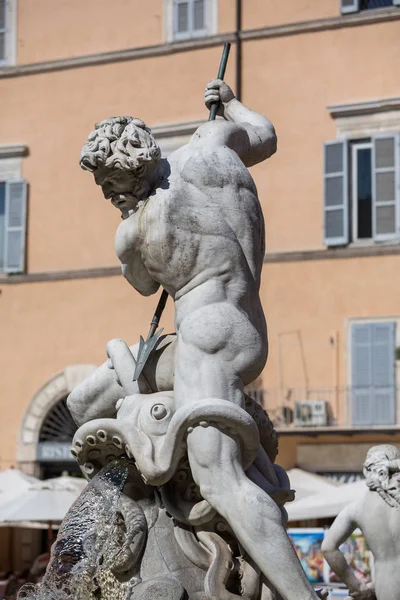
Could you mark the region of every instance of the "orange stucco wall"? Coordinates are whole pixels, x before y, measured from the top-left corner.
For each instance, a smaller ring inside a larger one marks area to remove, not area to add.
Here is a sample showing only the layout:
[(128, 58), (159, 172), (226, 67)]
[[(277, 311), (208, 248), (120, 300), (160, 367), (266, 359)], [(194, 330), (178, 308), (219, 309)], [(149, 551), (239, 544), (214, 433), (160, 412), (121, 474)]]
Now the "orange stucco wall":
[[(30, 182), (28, 256), (29, 272), (114, 265), (113, 236), (117, 217), (102, 200), (101, 191), (95, 188), (89, 175), (80, 171), (77, 162), (81, 146), (96, 121), (114, 114), (132, 114), (141, 116), (149, 124), (172, 123), (205, 117), (202, 97), (204, 85), (212, 76), (220, 56), (219, 47), (160, 57), (0, 80), (0, 95), (2, 102), (0, 125), (2, 143), (26, 143), (30, 153), (23, 163), (23, 176)], [(335, 126), (326, 109), (327, 104), (393, 96), (398, 92), (397, 76), (400, 66), (400, 53), (393, 53), (400, 29), (400, 21), (390, 23), (249, 42), (243, 46), (243, 101), (256, 110), (268, 115), (276, 126), (279, 138), (278, 153), (267, 163), (253, 169), (266, 216), (267, 246), (269, 252), (322, 248), (322, 143), (336, 137)], [(369, 56), (366, 78), (365, 47), (379, 44), (380, 51)], [(232, 59), (225, 78), (234, 84), (234, 63)]]
[[(18, 26), (17, 59), (19, 64), (27, 64), (115, 51), (161, 44), (166, 41), (166, 15), (171, 13), (163, 10), (167, 3), (163, 0), (105, 0), (42, 0), (18, 0)], [(219, 33), (233, 32), (235, 26), (235, 0), (219, 0), (217, 7), (217, 24)]]
[(56, 0), (34, 0), (18, 0), (18, 63), (25, 64), (118, 50), (162, 43), (163, 37), (163, 25), (162, 0), (151, 0), (146, 2), (142, 0), (89, 0)]
[(243, 6), (243, 29), (254, 29), (262, 27), (269, 27), (297, 22), (307, 21), (332, 17), (339, 16), (340, 12), (340, 4), (335, 0), (296, 0), (289, 2), (285, 2), (277, 0), (242, 0)]

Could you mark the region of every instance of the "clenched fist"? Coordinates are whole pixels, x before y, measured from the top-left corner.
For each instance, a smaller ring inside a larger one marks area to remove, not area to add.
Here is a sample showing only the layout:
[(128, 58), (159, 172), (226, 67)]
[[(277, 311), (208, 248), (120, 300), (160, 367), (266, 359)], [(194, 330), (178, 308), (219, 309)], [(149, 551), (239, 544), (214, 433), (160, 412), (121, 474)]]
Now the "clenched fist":
[(235, 97), (230, 87), (223, 81), (219, 79), (214, 79), (207, 84), (205, 91), (205, 103), (208, 109), (210, 110), (212, 104), (217, 103), (218, 105), (217, 113), (220, 117), (224, 115), (224, 109), (227, 103)]

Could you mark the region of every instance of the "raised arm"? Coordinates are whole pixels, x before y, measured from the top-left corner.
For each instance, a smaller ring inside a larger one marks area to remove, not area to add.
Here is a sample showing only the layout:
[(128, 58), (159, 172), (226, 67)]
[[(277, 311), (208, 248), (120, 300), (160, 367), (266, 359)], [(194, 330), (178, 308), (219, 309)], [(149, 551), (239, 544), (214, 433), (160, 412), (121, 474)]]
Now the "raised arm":
[(326, 535), (322, 544), (322, 551), (325, 558), (332, 569), (336, 574), (347, 586), (352, 597), (362, 600), (375, 599), (375, 595), (373, 587), (365, 584), (357, 578), (353, 570), (347, 562), (345, 557), (339, 548), (353, 532), (358, 526), (355, 520), (354, 513), (354, 505), (349, 505), (339, 513)]
[(206, 87), (205, 96), (205, 102), (208, 109), (213, 102), (219, 102), (218, 115), (223, 117), (229, 123), (222, 123), (218, 121), (210, 122), (200, 127), (197, 133), (200, 137), (212, 137), (214, 142), (226, 145), (235, 151), (247, 167), (251, 166), (265, 160), (276, 152), (277, 140), (275, 130), (272, 124), (267, 118), (243, 105), (234, 95), (230, 87), (224, 81), (216, 79), (211, 81)]

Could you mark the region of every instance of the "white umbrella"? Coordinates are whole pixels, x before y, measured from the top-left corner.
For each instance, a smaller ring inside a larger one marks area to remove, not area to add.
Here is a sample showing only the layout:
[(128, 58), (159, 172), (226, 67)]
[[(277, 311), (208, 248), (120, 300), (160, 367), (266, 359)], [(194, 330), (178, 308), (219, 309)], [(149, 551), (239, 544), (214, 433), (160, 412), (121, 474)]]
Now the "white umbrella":
[(310, 472), (308, 472), (298, 468), (294, 468), (287, 471), (292, 489), (294, 489), (296, 493), (296, 503), (304, 498), (323, 492), (330, 492), (334, 488), (342, 485), (341, 483), (333, 481)]
[(319, 493), (285, 505), (289, 517), (289, 521), (306, 520), (322, 518), (336, 517), (343, 508), (364, 495), (368, 489), (364, 479), (353, 483), (345, 484), (337, 487), (333, 487), (327, 491)]
[(0, 472), (0, 507), (3, 503), (8, 501), (27, 489), (32, 485), (40, 481), (35, 477), (31, 476), (24, 473), (18, 469), (13, 468), (9, 468)]
[(0, 503), (0, 521), (5, 524), (30, 521), (33, 522), (58, 522), (62, 521), (69, 508), (79, 495), (86, 485), (86, 481), (82, 479), (65, 476), (42, 481), (37, 481), (21, 492), (11, 500)]

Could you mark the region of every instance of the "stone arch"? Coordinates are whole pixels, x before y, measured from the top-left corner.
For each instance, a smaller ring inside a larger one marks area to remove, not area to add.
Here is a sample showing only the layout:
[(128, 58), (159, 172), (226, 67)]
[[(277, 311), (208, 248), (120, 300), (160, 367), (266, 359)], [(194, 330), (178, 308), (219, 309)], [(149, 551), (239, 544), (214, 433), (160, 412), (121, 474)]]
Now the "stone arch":
[(90, 364), (82, 364), (69, 366), (46, 382), (35, 394), (32, 398), (22, 421), (19, 433), (17, 448), (17, 462), (20, 468), (26, 472), (34, 474), (36, 470), (37, 462), (37, 450), (42, 423), (51, 409), (71, 392), (75, 387), (92, 374), (97, 367)]

